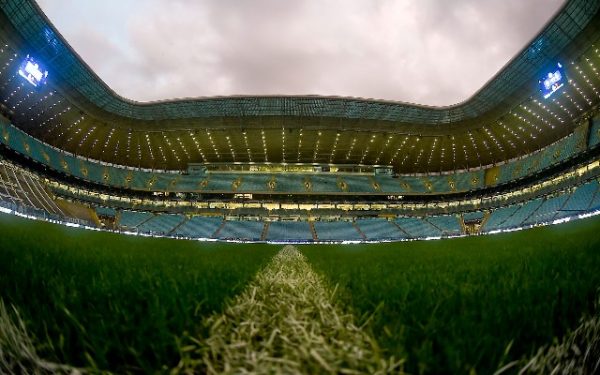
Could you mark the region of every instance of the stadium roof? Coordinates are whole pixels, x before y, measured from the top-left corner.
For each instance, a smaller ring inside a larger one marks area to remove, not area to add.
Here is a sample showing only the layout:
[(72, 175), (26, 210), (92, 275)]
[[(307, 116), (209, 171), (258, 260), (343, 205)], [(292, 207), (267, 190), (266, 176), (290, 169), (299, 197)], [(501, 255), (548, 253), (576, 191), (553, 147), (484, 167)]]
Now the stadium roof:
[[(559, 11), (554, 19), (501, 71), (471, 98), (461, 104), (445, 107), (422, 106), (397, 102), (335, 97), (305, 96), (218, 97), (139, 103), (120, 97), (101, 81), (67, 44), (34, 2), (27, 0), (8, 0), (1, 3), (0, 25), (0, 62), (3, 66), (0, 78), (0, 93), (3, 100), (2, 112), (23, 130), (55, 146), (89, 158), (126, 165), (165, 169), (186, 169), (188, 163), (283, 162), (383, 165), (391, 165), (400, 173), (435, 172), (479, 167), (508, 160), (544, 147), (571, 132), (581, 118), (598, 103), (600, 55), (598, 49), (600, 34), (599, 2), (591, 0), (571, 0)], [(19, 65), (28, 53), (47, 65), (50, 73), (47, 85), (37, 94), (15, 77)], [(543, 99), (538, 91), (538, 79), (559, 62), (564, 64), (570, 83), (550, 99)]]

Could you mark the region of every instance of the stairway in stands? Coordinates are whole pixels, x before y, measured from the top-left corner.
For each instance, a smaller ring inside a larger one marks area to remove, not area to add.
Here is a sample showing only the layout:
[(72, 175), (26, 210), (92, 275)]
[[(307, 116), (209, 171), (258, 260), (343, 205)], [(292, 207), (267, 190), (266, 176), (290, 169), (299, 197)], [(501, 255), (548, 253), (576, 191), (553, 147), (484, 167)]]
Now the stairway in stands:
[(313, 240), (316, 241), (318, 241), (318, 236), (313, 222), (311, 221), (310, 220), (309, 225)]
[(219, 235), (221, 231), (226, 224), (226, 220), (224, 219), (220, 226), (217, 229), (212, 236), (212, 238), (218, 238)]
[(366, 236), (358, 226), (356, 223), (357, 222), (352, 222), (353, 227), (355, 228), (362, 238), (364, 240), (368, 239), (367, 238)]
[(268, 234), (270, 223), (271, 222), (265, 222), (261, 235), (260, 239), (261, 241), (265, 241)]

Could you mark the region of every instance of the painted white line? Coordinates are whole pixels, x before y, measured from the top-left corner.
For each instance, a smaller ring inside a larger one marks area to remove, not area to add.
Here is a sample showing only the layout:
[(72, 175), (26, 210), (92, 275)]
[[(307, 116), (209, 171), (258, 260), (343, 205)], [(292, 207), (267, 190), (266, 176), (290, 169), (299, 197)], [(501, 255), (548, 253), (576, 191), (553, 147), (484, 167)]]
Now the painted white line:
[(314, 271), (305, 258), (294, 246), (289, 245), (284, 247), (247, 287), (244, 292), (230, 302), (222, 313), (208, 318), (209, 336), (205, 341), (197, 340), (195, 345), (183, 348), (182, 360), (177, 369), (185, 373), (198, 372), (215, 373), (333, 373), (337, 374), (380, 373), (400, 373), (402, 362), (382, 356), (375, 340), (358, 327), (353, 316), (344, 312), (334, 301), (333, 294), (319, 274)]

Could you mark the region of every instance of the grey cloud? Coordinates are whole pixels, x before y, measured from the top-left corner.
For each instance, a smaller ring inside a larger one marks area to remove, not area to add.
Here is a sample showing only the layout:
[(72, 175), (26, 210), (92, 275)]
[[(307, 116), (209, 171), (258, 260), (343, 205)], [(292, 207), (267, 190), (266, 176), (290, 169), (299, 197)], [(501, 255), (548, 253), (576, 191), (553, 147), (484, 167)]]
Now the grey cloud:
[[(141, 101), (180, 97), (243, 94), (308, 94), (354, 96), (397, 100), (436, 105), (448, 105), (464, 100), (475, 92), (531, 39), (563, 2), (559, 0), (453, 0), (374, 1), (366, 0), (299, 0), (288, 2), (277, 0), (236, 1), (210, 0), (200, 1), (122, 0), (136, 11), (118, 14), (120, 8), (109, 0), (114, 9), (113, 20), (102, 19), (75, 27), (60, 10), (50, 7), (67, 3), (72, 7), (84, 7), (87, 2), (62, 1), (42, 3), (59, 30), (77, 33), (66, 37), (81, 55), (116, 92)], [(122, 40), (102, 41), (102, 31), (110, 28), (111, 22), (124, 22)]]

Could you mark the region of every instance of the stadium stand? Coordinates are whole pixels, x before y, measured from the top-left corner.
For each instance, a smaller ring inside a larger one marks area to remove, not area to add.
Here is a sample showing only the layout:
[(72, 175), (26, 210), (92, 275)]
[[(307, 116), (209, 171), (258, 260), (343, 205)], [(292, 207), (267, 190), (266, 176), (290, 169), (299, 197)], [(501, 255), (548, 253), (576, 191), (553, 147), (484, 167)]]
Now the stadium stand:
[(223, 218), (210, 217), (194, 216), (175, 229), (173, 235), (178, 236), (192, 238), (212, 238), (213, 234), (220, 228), (223, 222)]
[(503, 224), (519, 209), (519, 206), (510, 206), (506, 207), (500, 208), (493, 210), (489, 218), (484, 226), (485, 231), (493, 231), (501, 229)]
[(443, 236), (447, 236), (458, 235), (462, 234), (462, 230), (460, 225), (459, 220), (455, 215), (451, 215), (443, 216), (436, 216), (428, 217), (426, 220), (441, 231)]
[(548, 198), (544, 199), (541, 205), (525, 220), (520, 225), (530, 225), (540, 223), (551, 222), (567, 200), (569, 196), (565, 194), (556, 197)]
[(405, 233), (402, 233), (396, 225), (386, 219), (374, 218), (367, 218), (365, 219), (357, 219), (356, 223), (360, 229), (365, 235), (367, 240), (371, 240), (375, 241), (380, 240), (397, 240), (404, 239), (408, 237)]
[(558, 211), (555, 218), (556, 219), (567, 217), (586, 212), (590, 205), (598, 188), (598, 184), (596, 180), (577, 187), (574, 192), (570, 194), (568, 199), (562, 207)]
[(466, 221), (482, 220), (484, 217), (484, 212), (478, 211), (474, 211), (472, 212), (465, 212), (463, 215), (463, 220)]
[(0, 195), (2, 195), (3, 199), (16, 204), (22, 204), (42, 210), (51, 214), (60, 215), (66, 214), (58, 207), (53, 198), (44, 187), (37, 177), (5, 161), (0, 161)]
[(519, 208), (503, 223), (498, 227), (501, 229), (517, 228), (537, 210), (543, 202), (543, 199), (534, 199), (536, 200), (529, 201), (519, 206)]
[(155, 216), (151, 213), (147, 212), (142, 212), (123, 210), (120, 214), (120, 219), (118, 224), (126, 229), (133, 230), (137, 228), (141, 224), (149, 220)]
[(346, 183), (347, 187), (346, 191), (353, 192), (376, 192), (371, 181), (368, 176), (354, 176), (350, 175), (344, 177), (344, 182)]
[[(243, 241), (378, 241), (444, 237), (518, 228), (568, 218), (600, 209), (599, 166), (583, 168), (599, 162), (600, 124), (598, 93), (600, 81), (593, 64), (600, 65), (594, 43), (600, 42), (600, 27), (597, 22), (600, 3), (571, 0), (531, 44), (472, 99), (453, 107), (436, 108), (354, 98), (274, 96), (210, 98), (166, 101), (141, 105), (113, 94), (80, 59), (30, 1), (8, 0), (0, 2), (3, 24), (0, 33), (0, 202), (3, 208), (46, 219), (79, 222), (111, 230), (178, 237)], [(535, 88), (517, 89), (548, 74), (547, 67), (557, 65), (551, 56), (561, 56), (569, 79), (559, 93), (549, 101)], [(16, 73), (26, 52), (44, 60), (53, 76), (46, 85), (34, 89)], [(472, 122), (477, 129), (445, 131), (443, 127)], [(334, 144), (345, 153), (315, 152), (320, 146)], [(167, 132), (151, 124), (176, 123)]]
[(410, 238), (422, 238), (439, 237), (443, 235), (442, 231), (425, 220), (421, 218), (409, 217), (404, 217), (396, 219), (396, 223), (398, 224), (402, 231), (406, 232)]
[(341, 239), (358, 241), (363, 239), (360, 234), (351, 222), (343, 221), (338, 221), (326, 222), (320, 221), (318, 222), (314, 222), (314, 226), (318, 237), (320, 241), (334, 240), (338, 241)]
[(170, 234), (171, 230), (172, 231), (185, 220), (185, 217), (181, 215), (161, 214), (152, 217), (148, 220), (138, 225), (136, 229), (140, 232), (156, 234), (165, 235)]
[[(224, 222), (222, 218), (195, 216), (189, 219), (182, 215), (126, 210), (118, 212), (112, 207), (96, 206), (95, 211), (99, 217), (114, 217), (122, 229), (156, 235), (170, 235), (191, 238), (215, 238), (231, 240), (308, 242), (315, 241), (367, 240), (374, 241), (412, 239), (458, 235), (462, 234), (459, 218), (455, 215), (437, 215), (422, 217), (401, 217), (392, 222), (385, 219), (375, 218), (356, 218), (354, 223), (349, 221), (320, 221), (312, 223), (305, 220), (272, 222), (267, 225), (262, 221), (232, 220)], [(596, 178), (588, 182), (548, 197), (544, 197), (492, 210), (484, 228), (485, 232), (538, 224), (576, 215), (596, 209), (600, 204), (599, 185)], [(0, 164), (0, 195), (4, 205), (8, 204), (29, 206), (51, 214), (66, 216), (65, 212), (57, 205), (37, 177), (3, 160)], [(461, 217), (466, 221), (483, 220), (484, 211), (464, 212)], [(256, 213), (254, 209), (249, 209), (248, 214)], [(298, 215), (304, 211), (298, 210)]]
[(275, 241), (279, 240), (288, 241), (311, 241), (313, 238), (310, 227), (309, 222), (303, 221), (277, 221), (275, 222), (270, 222), (269, 228), (267, 234), (266, 239)]
[(374, 180), (379, 186), (382, 192), (389, 193), (393, 193), (397, 192), (402, 191), (399, 183), (398, 179), (386, 177), (376, 176), (375, 175)]
[(245, 221), (227, 220), (225, 223), (215, 235), (218, 238), (226, 240), (238, 240), (259, 241), (265, 224), (263, 222), (255, 221)]
[(498, 180), (499, 184), (505, 183), (528, 176), (541, 171), (549, 167), (572, 157), (584, 150), (585, 141), (584, 143), (585, 134), (581, 131), (576, 131), (540, 151), (525, 156), (517, 160), (509, 162), (500, 167), (500, 174)]
[[(257, 193), (261, 192), (300, 193), (310, 192), (317, 193), (350, 193), (371, 194), (376, 193), (413, 194), (453, 193), (477, 190), (484, 187), (484, 170), (455, 172), (448, 174), (421, 176), (403, 175), (396, 179), (391, 176), (381, 176), (371, 177), (363, 175), (341, 174), (283, 174), (245, 173), (241, 174), (213, 172), (205, 175), (192, 175), (163, 171), (148, 171), (101, 163), (90, 159), (84, 159), (56, 149), (24, 133), (0, 117), (0, 129), (4, 135), (0, 140), (16, 151), (56, 170), (95, 183), (134, 190), (183, 192), (188, 191)], [(542, 152), (534, 153), (501, 166), (497, 183), (502, 184), (537, 172), (577, 154), (583, 133), (576, 132), (550, 146)], [(206, 184), (199, 183), (200, 178), (206, 180)]]
[(110, 207), (105, 207), (99, 206), (95, 208), (95, 209), (98, 216), (111, 217), (115, 217), (116, 215), (116, 211), (115, 209)]
[(595, 193), (590, 204), (588, 208), (588, 211), (595, 211), (600, 210), (600, 187)]

